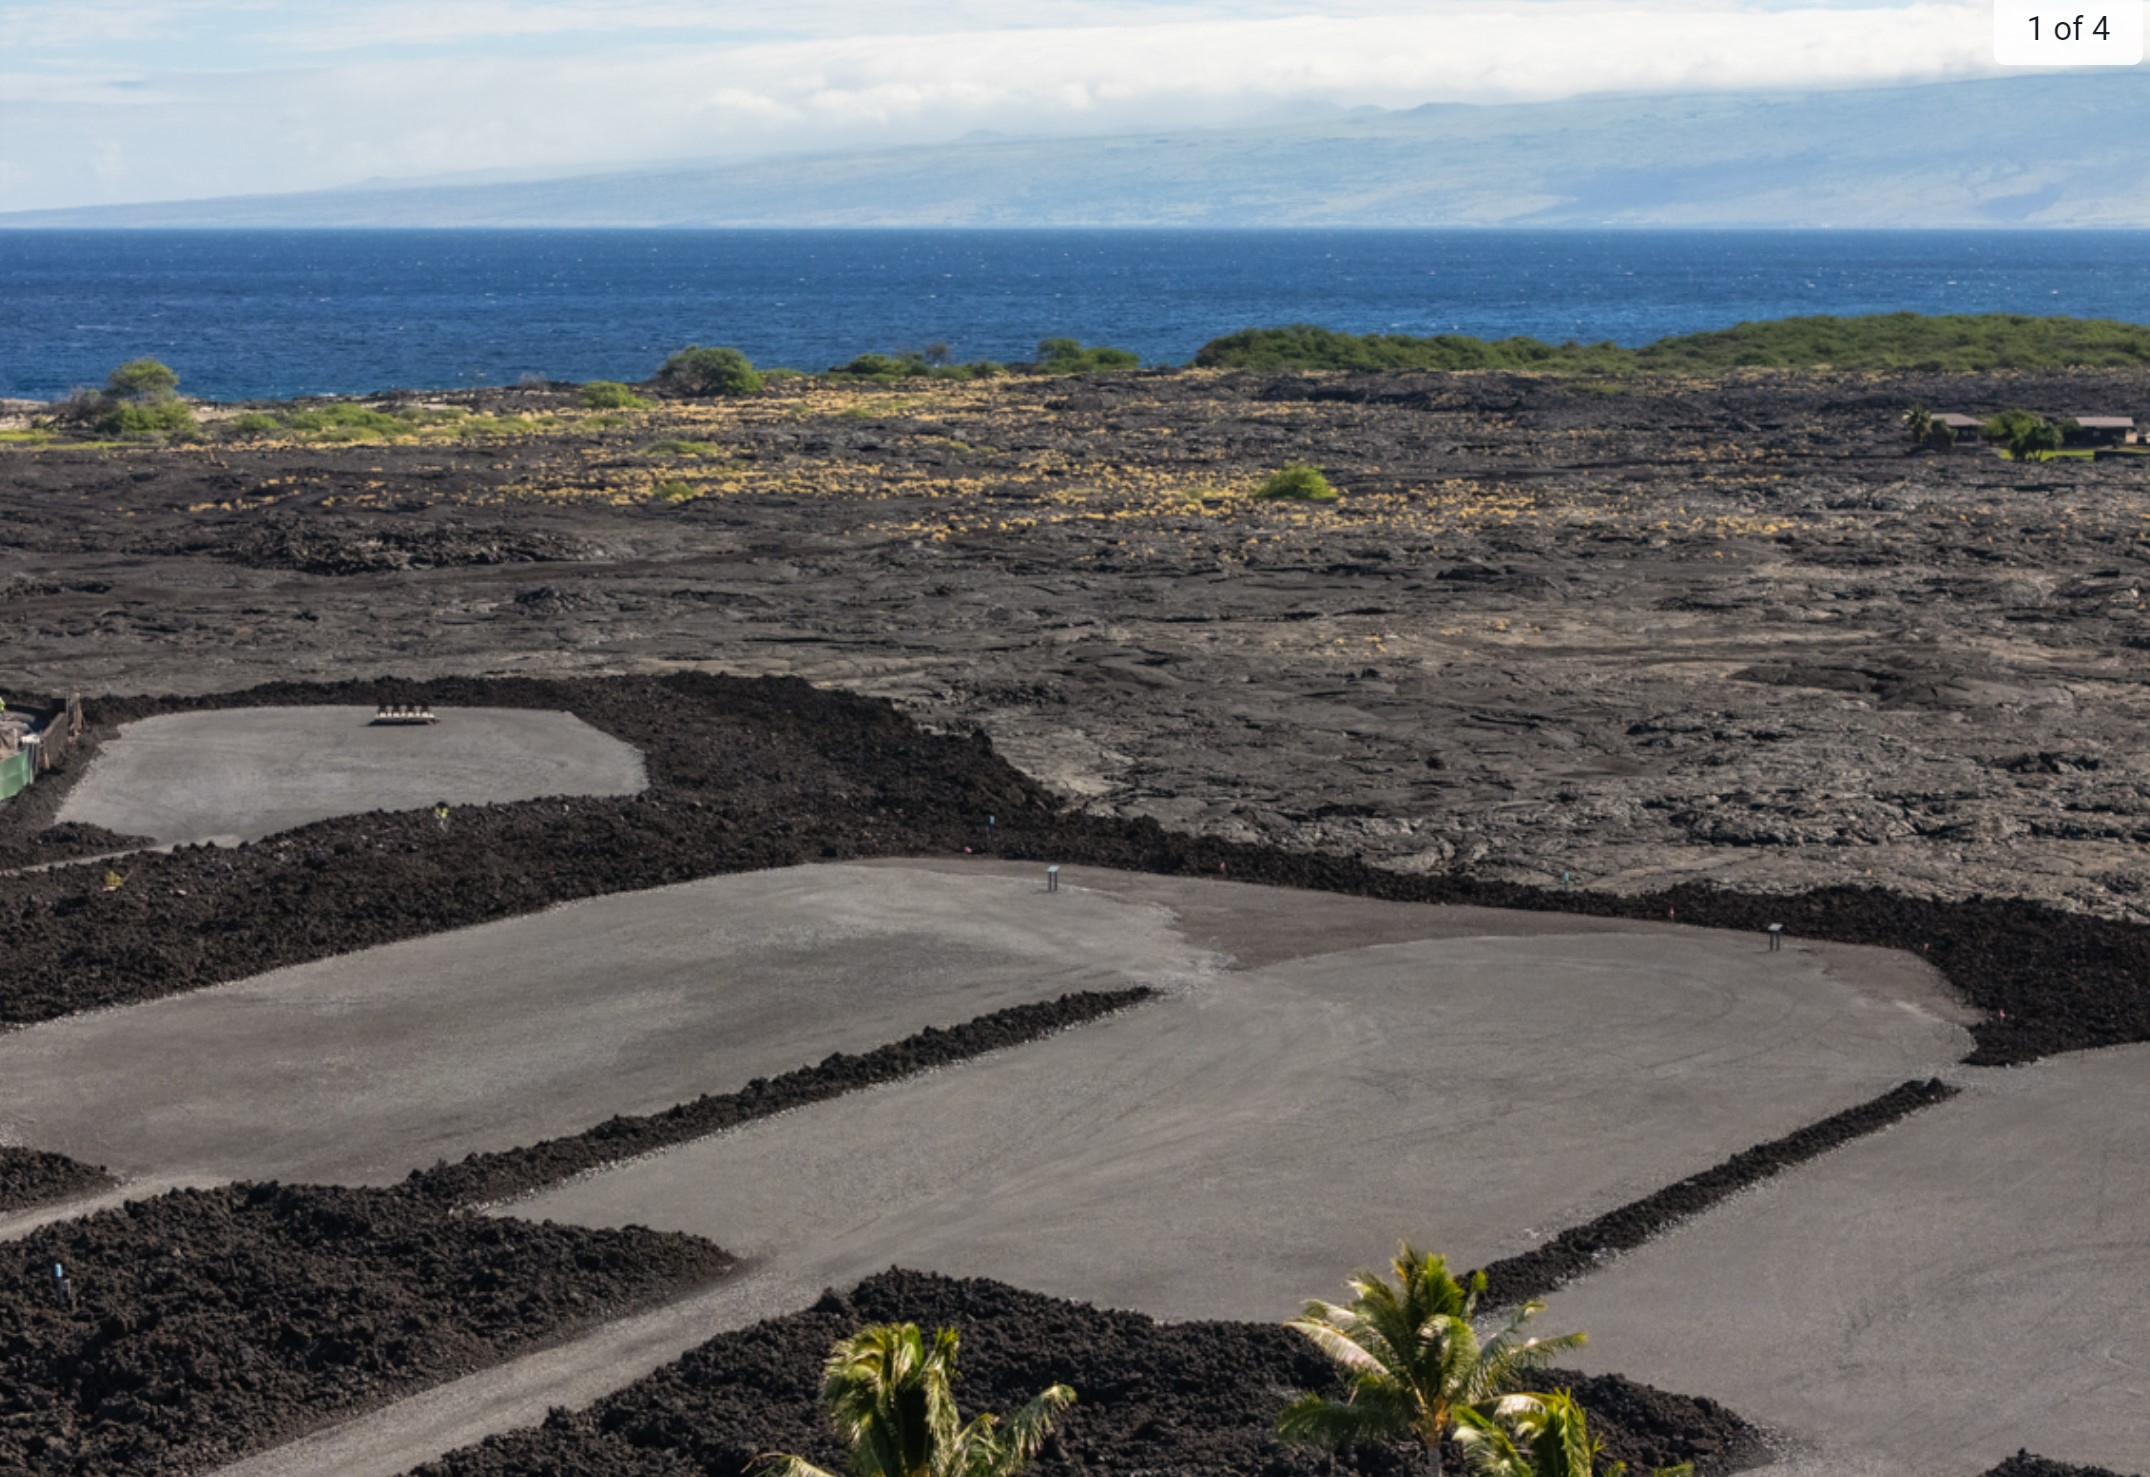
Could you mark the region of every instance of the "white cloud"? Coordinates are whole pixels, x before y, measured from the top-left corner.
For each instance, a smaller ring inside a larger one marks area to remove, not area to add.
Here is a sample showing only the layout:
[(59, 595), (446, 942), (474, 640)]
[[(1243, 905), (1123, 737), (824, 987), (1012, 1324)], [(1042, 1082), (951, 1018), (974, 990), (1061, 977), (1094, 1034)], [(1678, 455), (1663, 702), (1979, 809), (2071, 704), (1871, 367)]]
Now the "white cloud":
[[(562, 54), (493, 47), (470, 53), (322, 55), (304, 69), (218, 75), (91, 73), (0, 80), (26, 137), (89, 164), (79, 139), (85, 109), (99, 119), (94, 137), (123, 137), (138, 178), (156, 178), (167, 196), (304, 188), (360, 178), (544, 165), (575, 168), (644, 160), (945, 139), (979, 127), (1007, 133), (1105, 132), (1244, 120), (1285, 105), (1408, 107), (1431, 101), (1536, 101), (1589, 92), (1854, 86), (1992, 71), (1990, 5), (1951, 0), (1883, 7), (1758, 9), (1703, 0), (1526, 0), (1404, 7), (1400, 0), (1350, 0), (1327, 13), (1281, 15), (1131, 4), (1069, 6), (1050, 0), (999, 0), (996, 23), (952, 27), (950, 9), (911, 17), (912, 29), (770, 41), (633, 39), (635, 28), (679, 30), (682, 18), (831, 26), (861, 13), (834, 0), (745, 0), (720, 7), (677, 0), (522, 5), (466, 0), (425, 5), (368, 6), (368, 20), (407, 42), (570, 32), (607, 18), (627, 32)], [(58, 166), (0, 188), (0, 209), (121, 197), (117, 186)], [(1006, 20), (1074, 15), (1109, 23), (1007, 25)], [(342, 21), (333, 9), (314, 37), (324, 47)], [(900, 0), (874, 11), (881, 25), (910, 11)]]

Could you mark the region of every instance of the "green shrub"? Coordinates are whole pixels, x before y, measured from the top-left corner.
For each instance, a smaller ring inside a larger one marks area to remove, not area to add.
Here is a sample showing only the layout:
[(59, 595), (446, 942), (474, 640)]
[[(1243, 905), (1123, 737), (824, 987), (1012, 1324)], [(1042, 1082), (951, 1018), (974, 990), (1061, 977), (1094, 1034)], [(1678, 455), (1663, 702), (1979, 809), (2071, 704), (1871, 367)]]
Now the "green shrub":
[(1315, 502), (1337, 501), (1340, 495), (1323, 474), (1313, 466), (1294, 462), (1282, 468), (1268, 477), (1254, 495), (1257, 499)]
[(831, 377), (889, 382), (912, 379), (934, 379), (964, 381), (994, 377), (1006, 373), (1006, 367), (993, 361), (975, 361), (959, 364), (935, 363), (918, 354), (895, 356), (869, 353), (858, 355), (852, 360), (829, 371)]
[(661, 501), (678, 503), (693, 500), (701, 496), (700, 491), (687, 482), (676, 480), (664, 480), (657, 483), (652, 494)]
[(679, 439), (667, 439), (654, 442), (642, 449), (642, 455), (666, 458), (702, 458), (718, 455), (721, 449), (717, 444), (710, 442)]
[(759, 392), (764, 382), (745, 355), (735, 348), (691, 345), (669, 357), (660, 368), (657, 378), (666, 388), (683, 395), (710, 397), (742, 396)]
[(180, 378), (170, 367), (152, 358), (143, 357), (128, 361), (112, 371), (108, 377), (107, 390), (112, 396), (139, 403), (163, 401), (174, 397)]
[(283, 422), (274, 415), (253, 410), (223, 421), (222, 430), (228, 436), (252, 436), (276, 434), (286, 429)]
[(649, 408), (650, 402), (632, 391), (627, 385), (619, 382), (598, 380), (586, 383), (581, 387), (579, 398), (582, 407), (591, 410), (635, 410)]
[(1037, 356), (1030, 368), (1037, 372), (1052, 374), (1071, 374), (1127, 371), (1141, 367), (1140, 356), (1132, 351), (1102, 346), (1086, 347), (1075, 339), (1060, 337), (1041, 340), (1037, 347)]
[(331, 442), (415, 436), (419, 428), (418, 418), (412, 414), (385, 412), (368, 406), (339, 403), (330, 405), (285, 412), (281, 419), (286, 430), (314, 439)]
[(2011, 409), (1990, 416), (1982, 423), (1980, 435), (1987, 441), (2002, 444), (2010, 443), (2040, 423), (2040, 418), (2027, 410)]
[(176, 398), (152, 402), (119, 401), (111, 405), (95, 425), (104, 435), (127, 438), (166, 436), (188, 437), (196, 434), (199, 428), (192, 409)]

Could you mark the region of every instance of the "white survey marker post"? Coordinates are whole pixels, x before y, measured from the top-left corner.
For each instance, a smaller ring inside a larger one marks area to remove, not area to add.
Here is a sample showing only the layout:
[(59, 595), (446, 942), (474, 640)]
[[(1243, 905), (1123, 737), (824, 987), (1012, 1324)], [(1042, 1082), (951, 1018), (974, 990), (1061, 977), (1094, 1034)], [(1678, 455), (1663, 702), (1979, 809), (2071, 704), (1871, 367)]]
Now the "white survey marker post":
[(2144, 60), (2145, 6), (2142, 0), (2075, 0), (2065, 8), (2036, 0), (1995, 0), (1995, 55), (1999, 65), (2047, 68), (2077, 66), (2136, 66)]

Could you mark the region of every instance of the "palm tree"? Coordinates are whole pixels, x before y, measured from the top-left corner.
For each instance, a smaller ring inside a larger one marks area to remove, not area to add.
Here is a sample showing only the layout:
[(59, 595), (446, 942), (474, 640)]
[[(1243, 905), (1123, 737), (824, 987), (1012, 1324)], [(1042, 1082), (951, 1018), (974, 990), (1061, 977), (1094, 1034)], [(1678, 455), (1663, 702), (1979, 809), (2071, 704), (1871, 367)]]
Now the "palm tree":
[[(953, 1394), (959, 1336), (953, 1327), (937, 1330), (929, 1350), (916, 1324), (872, 1325), (837, 1343), (824, 1367), (821, 1402), (851, 1452), (850, 1469), (855, 1477), (1012, 1477), (1039, 1450), (1061, 1412), (1075, 1401), (1075, 1393), (1063, 1383), (1047, 1388), (1003, 1424), (989, 1413), (962, 1424)], [(756, 1468), (755, 1477), (832, 1477), (796, 1455), (771, 1455)]]
[[(1623, 1477), (1625, 1463), (1612, 1463), (1599, 1474), (1594, 1466), (1602, 1447), (1589, 1433), (1586, 1413), (1568, 1391), (1549, 1394), (1511, 1394), (1493, 1403), (1488, 1409), (1465, 1408), (1458, 1413), (1457, 1439), (1472, 1477)], [(1692, 1477), (1691, 1463), (1654, 1470), (1652, 1477)]]
[(1486, 1281), (1481, 1271), (1464, 1284), (1449, 1273), (1444, 1257), (1421, 1253), (1406, 1241), (1392, 1263), (1397, 1285), (1370, 1271), (1359, 1272), (1349, 1283), (1354, 1295), (1349, 1305), (1309, 1302), (1303, 1315), (1287, 1324), (1305, 1335), (1336, 1367), (1349, 1389), (1342, 1401), (1308, 1392), (1288, 1404), (1279, 1421), (1279, 1434), (1286, 1441), (1340, 1447), (1387, 1440), (1416, 1439), (1424, 1446), (1433, 1477), (1442, 1471), (1441, 1444), (1457, 1426), (1459, 1412), (1514, 1389), (1520, 1375), (1585, 1342), (1582, 1333), (1546, 1338), (1525, 1338), (1520, 1329), (1543, 1305), (1525, 1302), (1493, 1337), (1481, 1340), (1472, 1322)]
[(1927, 439), (1931, 429), (1935, 422), (1930, 412), (1922, 405), (1915, 405), (1901, 417), (1909, 432), (1911, 439), (1916, 443), (1924, 443)]

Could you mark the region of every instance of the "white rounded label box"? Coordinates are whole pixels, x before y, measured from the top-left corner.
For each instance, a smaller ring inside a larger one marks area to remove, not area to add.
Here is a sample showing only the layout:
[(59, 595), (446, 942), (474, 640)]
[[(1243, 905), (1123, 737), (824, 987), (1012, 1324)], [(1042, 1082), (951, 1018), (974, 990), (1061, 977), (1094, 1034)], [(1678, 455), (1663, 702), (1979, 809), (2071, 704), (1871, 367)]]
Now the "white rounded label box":
[(2145, 6), (2143, 0), (2091, 1), (2075, 0), (2065, 7), (2031, 0), (1995, 0), (1995, 55), (1999, 65), (2049, 68), (2073, 66), (2136, 66), (2144, 59)]

